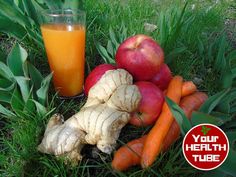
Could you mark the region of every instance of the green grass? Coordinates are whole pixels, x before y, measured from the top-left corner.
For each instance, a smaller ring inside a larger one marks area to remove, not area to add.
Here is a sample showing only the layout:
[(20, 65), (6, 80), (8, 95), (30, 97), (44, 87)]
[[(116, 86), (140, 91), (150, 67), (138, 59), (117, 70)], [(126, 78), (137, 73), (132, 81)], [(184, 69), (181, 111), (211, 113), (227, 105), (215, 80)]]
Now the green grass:
[[(151, 36), (159, 42), (165, 51), (165, 55), (174, 74), (179, 74), (190, 80), (196, 77), (204, 80), (199, 85), (200, 90), (206, 91), (211, 95), (222, 89), (219, 81), (219, 77), (222, 73), (218, 68), (214, 66), (220, 46), (219, 40), (225, 30), (224, 22), (226, 18), (235, 18), (235, 4), (231, 1), (226, 1), (215, 4), (214, 1), (207, 1), (199, 4), (198, 0), (190, 1), (185, 10), (183, 16), (181, 15), (184, 5), (183, 1), (166, 0), (165, 2), (154, 0), (147, 1), (141, 0), (128, 0), (110, 1), (102, 0), (95, 2), (92, 0), (85, 0), (83, 6), (87, 13), (87, 41), (86, 50), (87, 70), (88, 72), (97, 65), (104, 62), (96, 48), (94, 43), (100, 42), (104, 47), (109, 39), (109, 28), (111, 27), (117, 35), (122, 24), (126, 26), (128, 36), (135, 34), (143, 33)], [(81, 100), (70, 100), (62, 101), (56, 97), (52, 87), (50, 93), (50, 103), (47, 110), (56, 109), (46, 116), (34, 116), (26, 115), (21, 117), (19, 116), (12, 119), (5, 117), (0, 117), (0, 126), (2, 126), (0, 144), (0, 174), (3, 176), (73, 176), (138, 176), (198, 176), (202, 173), (192, 168), (184, 159), (181, 150), (181, 140), (174, 144), (168, 152), (161, 154), (152, 167), (146, 170), (142, 170), (138, 167), (133, 167), (129, 171), (120, 173), (113, 171), (110, 165), (112, 156), (101, 153), (91, 146), (86, 146), (83, 151), (84, 158), (78, 166), (73, 166), (64, 164), (62, 159), (58, 159), (51, 155), (47, 155), (39, 153), (36, 148), (41, 139), (48, 119), (53, 113), (58, 112), (62, 113), (67, 118), (79, 110), (83, 103)], [(50, 72), (43, 53), (34, 41), (28, 39), (20, 41), (27, 49), (30, 54), (31, 61), (45, 76)], [(150, 128), (136, 128), (128, 125), (121, 133), (118, 145), (119, 146), (134, 138), (138, 137)], [(10, 46), (16, 41), (4, 34), (4, 38), (0, 41), (2, 50), (8, 53)], [(157, 26), (157, 30), (150, 32), (145, 31), (144, 26), (145, 22), (151, 23)], [(226, 47), (225, 54), (227, 54), (233, 49), (229, 41), (236, 40), (231, 38), (226, 40)], [(191, 9), (193, 4), (195, 4), (195, 8)], [(228, 12), (229, 6), (232, 7)]]

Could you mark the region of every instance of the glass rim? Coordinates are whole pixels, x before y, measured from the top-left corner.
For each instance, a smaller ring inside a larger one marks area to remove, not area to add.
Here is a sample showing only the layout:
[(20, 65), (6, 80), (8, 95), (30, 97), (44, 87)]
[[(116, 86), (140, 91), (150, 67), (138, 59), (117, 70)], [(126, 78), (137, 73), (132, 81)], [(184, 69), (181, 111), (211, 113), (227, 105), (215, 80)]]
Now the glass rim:
[[(67, 9), (47, 9), (42, 11), (42, 15), (43, 14), (50, 17), (64, 17), (62, 16), (67, 17), (80, 16), (84, 16), (86, 15), (85, 11), (78, 9), (73, 9), (69, 8)], [(73, 12), (70, 14), (68, 14), (64, 12)]]

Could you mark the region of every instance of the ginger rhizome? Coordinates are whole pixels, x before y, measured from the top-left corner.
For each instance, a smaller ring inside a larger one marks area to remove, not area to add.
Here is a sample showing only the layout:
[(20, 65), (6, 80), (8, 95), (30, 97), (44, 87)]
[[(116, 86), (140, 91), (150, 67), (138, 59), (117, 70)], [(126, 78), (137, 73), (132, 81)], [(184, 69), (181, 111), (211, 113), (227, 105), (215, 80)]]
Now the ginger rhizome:
[(141, 99), (141, 96), (137, 86), (133, 85), (133, 78), (128, 72), (122, 69), (113, 70), (107, 71), (95, 85), (90, 89), (87, 101), (80, 111), (64, 122), (62, 115), (56, 114), (51, 117), (47, 125), (42, 142), (38, 147), (39, 151), (44, 153), (53, 154), (57, 156), (67, 156), (71, 161), (76, 162), (81, 159), (80, 151), (85, 144), (97, 145), (98, 149), (105, 153), (110, 154), (114, 149), (121, 130), (130, 120), (130, 113), (136, 110)]

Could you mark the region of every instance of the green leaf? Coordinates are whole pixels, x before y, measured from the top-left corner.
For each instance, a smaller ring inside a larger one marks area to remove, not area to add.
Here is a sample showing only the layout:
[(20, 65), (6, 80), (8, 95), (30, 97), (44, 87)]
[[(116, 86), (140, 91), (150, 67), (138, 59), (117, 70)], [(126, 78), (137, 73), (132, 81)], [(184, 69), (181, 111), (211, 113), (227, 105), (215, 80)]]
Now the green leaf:
[(233, 83), (233, 74), (231, 70), (230, 61), (231, 60), (227, 59), (225, 65), (224, 69), (223, 70), (221, 75), (222, 75), (221, 81), (221, 85), (223, 89), (231, 87)]
[(61, 9), (63, 4), (62, 5), (62, 1), (58, 0), (45, 0), (42, 2), (46, 3), (46, 4), (48, 8), (53, 10), (54, 9)]
[(208, 98), (206, 102), (200, 107), (199, 112), (203, 112), (209, 114), (210, 114), (213, 109), (218, 105), (220, 104), (222, 99), (224, 99), (226, 95), (230, 92), (231, 89), (229, 88), (230, 89), (226, 89)]
[(225, 34), (221, 36), (219, 44), (219, 48), (216, 59), (215, 60), (215, 69), (217, 69), (219, 71), (225, 68), (226, 62), (225, 56), (227, 41), (226, 43), (226, 38)]
[(12, 72), (15, 76), (22, 76), (27, 75), (27, 72), (24, 66), (26, 60), (28, 55), (25, 49), (23, 48), (18, 44), (16, 44), (12, 49), (7, 58), (7, 64), (11, 70)]
[(11, 104), (10, 104), (12, 108), (17, 115), (21, 115), (21, 113), (24, 107), (24, 103), (22, 99), (21, 95), (17, 87), (15, 87), (15, 89), (12, 95), (11, 102)]
[(24, 102), (26, 102), (28, 98), (30, 93), (29, 86), (29, 78), (27, 78), (20, 76), (16, 76), (15, 78), (17, 82), (17, 83), (19, 86), (21, 93), (21, 94), (23, 98)]
[(5, 17), (1, 16), (0, 17), (0, 31), (12, 37), (14, 37), (20, 40), (22, 40), (27, 34), (26, 30), (19, 24), (12, 21), (8, 18), (4, 16)]
[(35, 25), (39, 26), (39, 22), (38, 15), (34, 6), (32, 2), (33, 1), (25, 0), (21, 0), (24, 7), (24, 12), (26, 12), (29, 17), (32, 18), (34, 23), (31, 25), (37, 24)]
[(14, 3), (12, 4), (7, 1), (0, 1), (0, 14), (4, 15), (4, 16), (9, 18), (12, 21), (18, 23), (24, 27), (26, 26), (30, 27), (31, 25), (27, 16), (24, 15), (20, 10)]
[(199, 37), (198, 38), (198, 43), (199, 55), (202, 56), (203, 56), (204, 51), (204, 47), (203, 43)]
[(105, 63), (109, 63), (114, 64), (115, 62), (115, 60), (111, 58), (104, 47), (97, 43), (96, 42), (96, 47), (99, 53), (105, 62)]
[(116, 39), (116, 36), (112, 28), (110, 26), (109, 31), (109, 35), (111, 40), (114, 45), (118, 47), (119, 45), (119, 44)]
[(236, 140), (236, 131), (232, 132), (226, 132), (226, 134), (228, 138), (230, 143), (230, 147), (228, 156), (224, 163), (219, 167), (220, 170), (229, 175), (230, 175), (234, 176), (236, 173), (236, 167), (235, 169), (236, 163), (236, 152), (233, 147), (233, 144)]
[(11, 101), (12, 95), (13, 94), (8, 91), (4, 91), (0, 90), (0, 100), (1, 102), (10, 103)]
[[(2, 49), (0, 49), (0, 61), (4, 63), (5, 61), (6, 56), (5, 52), (2, 51)], [(0, 31), (1, 29), (1, 20), (0, 21)], [(1, 19), (1, 16), (0, 18)]]
[(114, 49), (112, 44), (110, 40), (108, 40), (107, 47), (107, 52), (114, 58), (115, 53), (114, 55)]
[(33, 86), (30, 90), (30, 91), (27, 101), (25, 103), (24, 108), (24, 112), (27, 112), (33, 114), (35, 113), (35, 105), (33, 101), (32, 102), (33, 97), (32, 99), (33, 90)]
[(13, 74), (7, 65), (6, 65), (2, 62), (0, 62), (0, 76), (1, 76), (9, 80), (10, 81), (15, 82), (14, 75)]
[(34, 103), (36, 107), (37, 111), (37, 113), (41, 116), (43, 116), (47, 114), (47, 112), (46, 107), (45, 107), (41, 104), (35, 100), (32, 100)]
[(15, 115), (15, 114), (7, 109), (3, 106), (0, 104), (0, 113), (8, 117), (16, 116)]
[(36, 93), (38, 98), (39, 103), (42, 103), (40, 104), (45, 105), (46, 103), (47, 98), (48, 94), (49, 85), (52, 78), (52, 73), (50, 74), (45, 78), (43, 80), (41, 84), (41, 86), (37, 91)]
[(201, 175), (199, 176), (202, 177), (227, 177), (227, 175), (218, 169), (214, 169), (216, 170), (213, 170), (205, 172)]
[(41, 74), (37, 69), (38, 68), (35, 68), (32, 64), (28, 62), (28, 64), (27, 62), (28, 68), (30, 79), (32, 83), (32, 86), (33, 84), (35, 90), (38, 90), (40, 88), (42, 80), (43, 80), (43, 76)]
[(196, 125), (204, 123), (208, 123), (213, 124), (219, 126), (225, 123), (223, 120), (217, 117), (215, 117), (211, 115), (200, 112), (194, 111), (192, 114), (191, 120), (192, 124), (193, 125), (195, 126)]
[(41, 49), (45, 49), (44, 48), (42, 37), (40, 34), (41, 33), (35, 30), (30, 29), (32, 28), (27, 28), (26, 26), (26, 29), (28, 33), (28, 34), (30, 37), (32, 39), (36, 42)]
[(180, 127), (181, 131), (181, 132), (184, 136), (191, 128), (192, 127), (190, 122), (186, 116), (184, 112), (177, 104), (167, 97), (164, 99), (166, 99), (166, 103), (167, 103), (171, 111), (174, 116), (175, 119)]
[(231, 105), (230, 107), (231, 100), (232, 98), (231, 93), (223, 99), (221, 101), (217, 106), (216, 108), (218, 112), (227, 113), (227, 114), (230, 113), (230, 109)]
[(232, 68), (231, 71), (233, 80), (235, 77), (236, 79), (236, 68)]
[(5, 78), (0, 78), (0, 90), (3, 91), (10, 91), (14, 89), (15, 83), (15, 82), (10, 81)]
[(175, 58), (178, 54), (179, 55), (185, 51), (186, 51), (187, 48), (185, 47), (180, 47), (178, 48), (174, 48), (171, 52), (170, 51), (166, 57), (166, 63), (170, 63), (174, 57)]
[(74, 9), (78, 9), (78, 8), (82, 9), (82, 1), (80, 0), (65, 0), (65, 1), (63, 5), (64, 10), (65, 9), (69, 8)]

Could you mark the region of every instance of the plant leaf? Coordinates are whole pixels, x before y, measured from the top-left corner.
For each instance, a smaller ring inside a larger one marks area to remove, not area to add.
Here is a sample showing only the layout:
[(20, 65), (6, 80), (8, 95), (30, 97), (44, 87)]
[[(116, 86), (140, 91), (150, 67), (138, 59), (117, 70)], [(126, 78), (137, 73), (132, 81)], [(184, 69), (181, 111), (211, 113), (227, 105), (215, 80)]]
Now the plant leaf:
[(222, 35), (220, 39), (219, 46), (219, 48), (216, 59), (215, 60), (215, 69), (217, 69), (219, 71), (225, 68), (226, 62), (225, 56), (226, 44), (227, 46), (226, 40), (226, 36), (224, 35)]
[(114, 58), (115, 53), (114, 55), (114, 49), (112, 44), (110, 40), (108, 40), (107, 47), (107, 51), (114, 59), (115, 57)]
[(112, 28), (110, 26), (109, 31), (109, 35), (111, 40), (113, 44), (117, 47), (119, 46), (119, 44), (116, 39), (116, 36)]
[(5, 78), (0, 78), (0, 91), (9, 91), (13, 90), (14, 86), (15, 86), (15, 82), (12, 82), (8, 80)]
[(229, 88), (217, 93), (214, 95), (208, 98), (206, 102), (200, 107), (199, 112), (203, 112), (209, 114), (210, 114), (213, 109), (219, 104), (220, 104), (222, 99), (226, 97), (225, 96), (229, 93), (231, 89)]
[(192, 124), (193, 125), (195, 126), (196, 125), (204, 123), (208, 123), (213, 124), (219, 126), (225, 123), (226, 122), (221, 119), (217, 117), (215, 117), (211, 115), (200, 112), (194, 111), (192, 114), (191, 120)]
[(29, 18), (30, 17), (32, 19), (34, 23), (33, 22), (32, 26), (35, 25), (39, 26), (39, 22), (38, 15), (34, 6), (32, 2), (32, 1), (25, 0), (21, 0), (24, 7), (24, 12), (26, 12)]
[(70, 8), (73, 9), (78, 9), (78, 8), (82, 9), (82, 5), (83, 5), (81, 0), (65, 0), (63, 6), (64, 9)]
[(38, 90), (40, 88), (42, 80), (43, 80), (43, 77), (37, 68), (35, 68), (32, 64), (28, 62), (28, 64), (27, 62), (28, 68), (30, 79), (32, 83), (32, 86), (33, 84), (35, 90)]
[(41, 87), (37, 90), (36, 94), (38, 98), (39, 103), (41, 103), (43, 105), (47, 104), (46, 103), (46, 101), (48, 93), (49, 85), (52, 78), (52, 73), (51, 73), (45, 78), (44, 78), (41, 84)]
[(12, 4), (7, 1), (0, 1), (0, 14), (4, 15), (4, 16), (9, 18), (12, 21), (18, 23), (24, 27), (26, 26), (30, 27), (31, 25), (28, 18), (21, 12), (17, 6), (13, 3)]
[(181, 130), (181, 132), (184, 136), (191, 128), (192, 127), (190, 122), (186, 116), (184, 112), (177, 104), (167, 97), (164, 99), (166, 99), (166, 103), (167, 103), (175, 119), (179, 125)]
[(29, 78), (27, 78), (20, 76), (15, 76), (15, 78), (17, 82), (17, 83), (19, 86), (21, 93), (21, 94), (23, 98), (24, 102), (26, 102), (28, 98), (30, 93), (29, 86)]
[(47, 3), (46, 4), (49, 9), (61, 9), (63, 4), (62, 5), (62, 1), (58, 0), (44, 0), (43, 3)]
[(35, 105), (33, 101), (32, 102), (33, 97), (32, 99), (33, 90), (33, 86), (30, 90), (29, 96), (28, 97), (26, 102), (25, 100), (24, 111), (25, 112), (27, 112), (33, 114), (35, 113)]
[(170, 63), (172, 60), (174, 58), (178, 55), (184, 52), (184, 50), (185, 52), (187, 48), (185, 47), (180, 47), (178, 48), (174, 48), (171, 52), (170, 51), (166, 57), (166, 63)]
[(18, 44), (16, 44), (12, 49), (7, 58), (7, 64), (12, 72), (15, 76), (22, 76), (27, 75), (27, 72), (25, 68), (24, 69), (24, 64), (26, 60), (28, 55), (25, 49), (23, 48)]
[(10, 117), (15, 116), (15, 114), (7, 109), (3, 106), (0, 104), (0, 113), (6, 116), (6, 117)]
[(0, 100), (1, 102), (10, 103), (11, 101), (12, 95), (13, 94), (8, 91), (2, 91), (1, 89), (0, 94)]
[(46, 114), (47, 112), (46, 107), (45, 107), (41, 104), (35, 100), (32, 100), (34, 103), (36, 107), (37, 111), (37, 113), (41, 116), (47, 115)]
[(236, 152), (233, 147), (233, 145), (236, 140), (236, 131), (232, 132), (226, 132), (226, 134), (229, 140), (230, 146), (229, 153), (227, 158), (223, 164), (219, 167), (220, 170), (229, 175), (230, 175), (234, 176), (236, 173), (236, 167), (235, 169), (236, 163)]
[(104, 47), (97, 43), (96, 42), (96, 47), (99, 53), (103, 59), (105, 63), (109, 63), (114, 64), (115, 62), (115, 60), (111, 58)]
[(221, 74), (222, 76), (221, 81), (221, 85), (223, 89), (231, 87), (233, 83), (233, 74), (231, 70), (230, 61), (231, 60), (227, 59), (226, 60), (225, 66)]
[(10, 81), (15, 82), (14, 75), (13, 74), (7, 65), (6, 65), (2, 62), (0, 62), (0, 76), (1, 76), (9, 80)]
[(12, 21), (7, 17), (4, 16), (4, 17), (0, 15), (0, 31), (4, 33), (5, 33), (10, 36), (15, 37), (20, 40), (22, 40), (27, 34), (26, 30), (22, 27), (24, 26), (19, 25), (19, 24)]
[(22, 99), (21, 95), (17, 87), (15, 87), (15, 89), (12, 95), (11, 102), (11, 104), (10, 104), (12, 108), (17, 115), (21, 115), (21, 113), (24, 107), (24, 103)]

